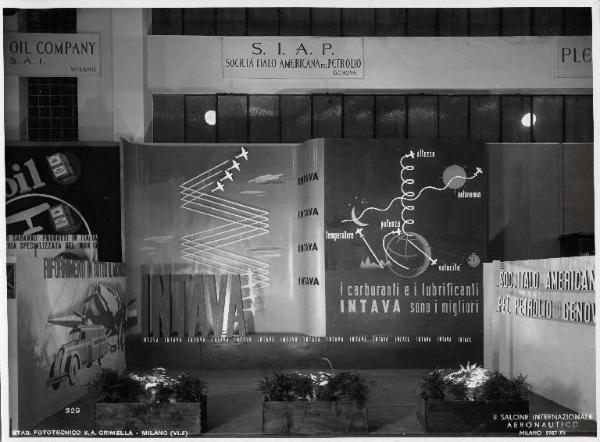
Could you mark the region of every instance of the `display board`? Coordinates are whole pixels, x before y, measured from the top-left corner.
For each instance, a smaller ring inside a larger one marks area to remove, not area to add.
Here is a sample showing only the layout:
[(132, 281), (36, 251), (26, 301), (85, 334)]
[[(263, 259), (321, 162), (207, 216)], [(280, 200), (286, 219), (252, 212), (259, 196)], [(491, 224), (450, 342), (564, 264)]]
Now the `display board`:
[[(581, 413), (588, 413), (595, 410), (596, 399), (595, 394), (595, 327), (596, 323), (595, 256), (581, 256), (538, 260), (498, 261), (485, 264), (485, 344), (484, 351), (486, 367), (498, 370), (508, 376), (514, 376), (525, 373), (533, 391), (564, 406)], [(569, 366), (568, 374), (564, 373), (565, 363)]]
[[(305, 320), (307, 308), (324, 311), (324, 305), (309, 307), (309, 300), (301, 297), (295, 292), (293, 259), (296, 240), (297, 211), (296, 158), (298, 146), (252, 146), (247, 149), (240, 146), (159, 145), (145, 146), (126, 143), (123, 148), (124, 176), (126, 259), (130, 270), (129, 279), (132, 290), (142, 293), (141, 333), (155, 336), (196, 335), (195, 329), (204, 330), (204, 336), (227, 334), (227, 325), (233, 317), (245, 318), (235, 321), (243, 334), (261, 332), (284, 332), (314, 334), (324, 334), (324, 320), (320, 330), (309, 330)], [(195, 311), (190, 302), (199, 303), (202, 309), (185, 331), (179, 330), (184, 321), (185, 311)], [(206, 300), (208, 308), (205, 312), (202, 299)], [(235, 297), (235, 302), (230, 304), (231, 292)]]
[(18, 360), (17, 379), (12, 380), (18, 384), (18, 414), (13, 416), (13, 430), (29, 431), (46, 418), (82, 397), (88, 390), (88, 385), (101, 367), (123, 370), (125, 362), (124, 351), (126, 330), (136, 321), (135, 301), (128, 298), (125, 283), (123, 263), (26, 257), (22, 256), (16, 259), (15, 273), (16, 317), (16, 354), (10, 356)]
[[(117, 145), (90, 145), (72, 144), (68, 145), (49, 144), (45, 145), (6, 145), (5, 154), (6, 178), (6, 217), (7, 235), (19, 235), (13, 239), (27, 241), (30, 235), (47, 235), (43, 239), (47, 242), (69, 240), (62, 235), (87, 235), (87, 246), (98, 240), (98, 250), (94, 250), (94, 258), (106, 261), (121, 261), (121, 214), (119, 149)], [(78, 245), (69, 248), (86, 248), (86, 244)]]
[[(314, 140), (300, 145), (124, 145), (125, 236), (130, 288), (142, 296), (141, 335), (155, 339), (177, 338), (176, 342), (194, 342), (198, 339), (244, 337), (267, 333), (290, 333), (350, 342), (363, 340), (405, 344), (425, 350), (447, 344), (454, 349), (456, 362), (467, 356), (482, 360), (482, 266), (485, 255), (485, 207), (484, 152), (482, 144), (460, 140)], [(413, 362), (413, 366), (429, 365), (429, 358)]]
[(91, 259), (97, 252), (97, 240), (90, 241), (88, 235), (66, 235), (7, 235), (6, 239), (7, 255), (6, 267), (7, 273), (7, 310), (9, 369), (9, 399), (11, 421), (14, 428), (19, 428), (18, 409), (19, 398), (18, 391), (19, 368), (18, 361), (19, 347), (18, 306), (16, 292), (16, 285), (17, 259), (21, 259), (18, 270), (27, 274), (32, 270), (25, 267), (28, 263), (35, 266), (36, 259), (29, 259), (23, 260), (23, 258), (53, 258), (62, 259), (66, 258), (82, 260)]
[(326, 141), (325, 152), (325, 189), (327, 333), (333, 335), (375, 335), (401, 339), (457, 341), (468, 346), (480, 341), (482, 330), (482, 262), (485, 257), (485, 180), (483, 174), (484, 152), (483, 145), (475, 142), (442, 140), (360, 141)]

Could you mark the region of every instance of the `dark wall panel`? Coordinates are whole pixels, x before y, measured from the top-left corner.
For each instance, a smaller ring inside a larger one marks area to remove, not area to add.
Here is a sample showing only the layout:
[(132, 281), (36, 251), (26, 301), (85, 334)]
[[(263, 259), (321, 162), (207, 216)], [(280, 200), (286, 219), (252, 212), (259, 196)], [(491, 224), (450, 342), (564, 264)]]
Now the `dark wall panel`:
[(479, 36), (496, 36), (500, 35), (500, 8), (474, 8), (469, 10), (469, 19), (470, 35)]
[(339, 95), (314, 95), (312, 98), (312, 138), (342, 138), (342, 97)]
[(531, 97), (527, 96), (503, 96), (501, 99), (501, 118), (502, 122), (501, 129), (501, 142), (532, 142), (531, 115)]
[(278, 35), (279, 31), (278, 16), (278, 8), (247, 8), (247, 34), (250, 36), (263, 36)]
[(410, 8), (407, 11), (407, 36), (435, 36), (437, 33), (437, 9), (433, 8), (420, 9)]
[(215, 35), (216, 31), (216, 12), (215, 8), (187, 8), (183, 10), (183, 33), (189, 35)]
[(563, 141), (563, 96), (534, 96), (532, 99), (532, 111), (535, 118), (535, 123), (533, 126), (533, 142), (559, 142)]
[(443, 8), (438, 10), (438, 34), (441, 36), (465, 36), (469, 35), (468, 9), (462, 8)]
[(470, 138), (484, 141), (485, 142), (495, 142), (500, 141), (500, 96), (472, 96), (469, 98), (470, 110)]
[[(261, 95), (253, 96), (224, 94), (215, 95), (154, 95), (154, 136), (156, 141), (217, 142), (248, 139), (257, 142), (301, 142), (312, 137), (382, 138), (439, 137), (471, 138), (488, 142), (593, 142), (592, 95), (561, 96), (557, 95), (516, 96), (512, 95), (471, 95), (467, 96), (439, 95), (326, 95)], [(217, 126), (209, 124), (214, 119), (209, 110), (216, 111)]]
[(593, 142), (593, 103), (591, 94), (586, 96), (564, 96), (564, 107), (565, 115), (564, 119), (565, 129), (565, 142)]
[(248, 134), (247, 95), (217, 95), (218, 105), (217, 119), (218, 131), (218, 142), (248, 142)]
[(370, 36), (374, 35), (374, 10), (371, 8), (344, 8), (342, 11), (342, 36)]
[(594, 169), (592, 166), (594, 163), (594, 150), (592, 144), (579, 145), (570, 145), (566, 144), (563, 149), (563, 190), (564, 212), (564, 234), (583, 232), (594, 232)]
[(406, 138), (407, 130), (406, 97), (401, 95), (378, 95), (375, 96), (376, 134), (376, 138)]
[(564, 22), (564, 31), (565, 35), (592, 35), (591, 14), (591, 8), (587, 8), (563, 8)]
[(311, 34), (314, 36), (341, 36), (341, 10), (338, 8), (311, 8)]
[(249, 142), (262, 142), (275, 143), (280, 142), (280, 119), (279, 96), (275, 95), (251, 95), (249, 98), (248, 112), (249, 116)]
[(247, 28), (246, 23), (246, 8), (217, 8), (216, 21), (217, 19), (216, 28), (216, 34), (226, 36), (239, 36), (246, 35)]
[(152, 34), (191, 35), (274, 35), (300, 36), (304, 35), (327, 36), (466, 36), (518, 36), (591, 35), (591, 8), (529, 7), (497, 8), (288, 8), (263, 8), (194, 8), (174, 9), (158, 8), (152, 10)]
[(184, 111), (184, 95), (153, 95), (153, 142), (185, 142)]
[(295, 36), (310, 35), (311, 29), (311, 13), (310, 8), (279, 8), (279, 23), (280, 35), (285, 36)]
[(375, 36), (402, 36), (406, 35), (406, 9), (398, 8), (375, 8), (374, 16), (375, 18), (375, 27), (374, 25)]
[(280, 100), (281, 116), (281, 142), (287, 143), (294, 142), (302, 142), (311, 138), (311, 128), (312, 124), (311, 115), (311, 97), (308, 95), (282, 95)]
[(185, 97), (185, 142), (212, 143), (217, 142), (217, 132), (216, 119), (217, 99), (215, 95), (193, 95)]
[(344, 138), (374, 138), (374, 97), (371, 95), (345, 95), (343, 101), (343, 134)]
[(439, 96), (439, 138), (469, 138), (469, 100), (467, 96)]
[(183, 14), (182, 9), (166, 8), (154, 8), (152, 11), (152, 34), (157, 35), (181, 35), (183, 32)]
[(532, 9), (532, 35), (541, 36), (553, 36), (562, 35), (563, 31), (563, 9), (558, 7), (549, 7), (541, 8), (537, 7)]
[(520, 36), (531, 35), (531, 8), (502, 8), (502, 16), (501, 20), (502, 26), (502, 36)]
[(407, 96), (408, 138), (434, 138), (438, 137), (438, 121), (437, 96)]
[(562, 230), (561, 172), (560, 145), (506, 145), (497, 144), (488, 146), (488, 188), (495, 190), (489, 194), (488, 233), (488, 260), (499, 259), (507, 260), (552, 258), (560, 256), (560, 246), (558, 238)]

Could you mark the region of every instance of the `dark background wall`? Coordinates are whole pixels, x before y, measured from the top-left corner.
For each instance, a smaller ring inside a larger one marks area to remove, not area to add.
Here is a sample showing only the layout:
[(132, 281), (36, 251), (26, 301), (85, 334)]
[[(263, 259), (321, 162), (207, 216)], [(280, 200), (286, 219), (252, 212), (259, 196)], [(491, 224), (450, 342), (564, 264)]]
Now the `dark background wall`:
[(448, 8), (444, 9), (361, 8), (189, 8), (185, 9), (152, 9), (152, 33), (174, 35), (263, 35), (360, 36), (460, 36), (591, 35), (591, 8)]
[(594, 234), (594, 196), (593, 163), (594, 159), (593, 144), (533, 144), (517, 143), (513, 144), (490, 144), (486, 145), (489, 196), (488, 201), (488, 261), (501, 260), (540, 259), (573, 255), (569, 251), (561, 249), (561, 235), (572, 235), (570, 241), (576, 241), (575, 234)]
[[(314, 138), (468, 138), (492, 142), (593, 142), (592, 95), (358, 95), (344, 94), (264, 95), (225, 94), (221, 95), (172, 95), (153, 95), (153, 142), (300, 142)], [(216, 112), (216, 125), (206, 123), (205, 115), (210, 109)], [(535, 114), (535, 123), (527, 119), (523, 125), (523, 117), (528, 114)]]

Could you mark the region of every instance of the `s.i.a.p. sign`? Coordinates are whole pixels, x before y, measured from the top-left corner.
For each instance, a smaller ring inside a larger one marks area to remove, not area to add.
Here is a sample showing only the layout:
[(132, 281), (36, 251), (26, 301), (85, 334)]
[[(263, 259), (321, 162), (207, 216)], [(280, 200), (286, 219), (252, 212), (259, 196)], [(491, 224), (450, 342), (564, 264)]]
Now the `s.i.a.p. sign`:
[(287, 79), (315, 78), (356, 79), (362, 79), (364, 65), (363, 42), (361, 38), (272, 37), (224, 37), (222, 59), (224, 78)]

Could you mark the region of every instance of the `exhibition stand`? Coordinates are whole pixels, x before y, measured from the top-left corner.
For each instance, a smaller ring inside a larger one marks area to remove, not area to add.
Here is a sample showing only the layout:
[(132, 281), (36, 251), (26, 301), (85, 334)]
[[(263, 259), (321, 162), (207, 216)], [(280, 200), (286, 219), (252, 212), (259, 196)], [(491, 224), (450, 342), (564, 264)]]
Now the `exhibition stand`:
[[(453, 431), (468, 434), (498, 434), (556, 430), (578, 435), (595, 432), (594, 359), (595, 302), (593, 256), (485, 262), (489, 254), (520, 255), (527, 249), (515, 244), (514, 217), (521, 216), (523, 228), (533, 229), (538, 221), (499, 203), (503, 197), (502, 175), (532, 151), (526, 144), (517, 156), (512, 147), (457, 139), (381, 140), (317, 139), (298, 144), (194, 144), (28, 145), (7, 147), (7, 192), (7, 218), (9, 263), (10, 355), (11, 426), (25, 434), (66, 426), (85, 435), (146, 436), (179, 435), (405, 435)], [(590, 154), (591, 145), (538, 145), (541, 159), (564, 165)], [(566, 224), (585, 208), (557, 199)], [(547, 427), (549, 412), (574, 416), (560, 429)], [(545, 229), (548, 254), (560, 245), (559, 236)], [(559, 176), (568, 192), (580, 185), (575, 177)], [(523, 424), (489, 418), (494, 415), (517, 415)], [(535, 175), (522, 192), (535, 192)], [(565, 360), (572, 367), (565, 377)]]

